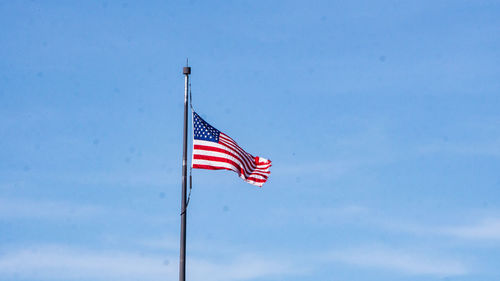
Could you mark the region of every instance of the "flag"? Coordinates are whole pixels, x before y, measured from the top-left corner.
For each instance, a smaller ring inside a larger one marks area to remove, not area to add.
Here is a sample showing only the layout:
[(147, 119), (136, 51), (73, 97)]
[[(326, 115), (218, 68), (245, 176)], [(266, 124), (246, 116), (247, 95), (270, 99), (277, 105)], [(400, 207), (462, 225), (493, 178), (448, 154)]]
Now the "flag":
[(230, 137), (213, 127), (200, 117), (197, 113), (193, 111), (193, 152), (192, 167), (200, 169), (221, 170), (219, 169), (231, 170), (237, 173), (242, 179), (251, 184), (261, 187), (266, 181), (270, 173), (271, 161), (261, 157), (255, 157), (245, 151)]

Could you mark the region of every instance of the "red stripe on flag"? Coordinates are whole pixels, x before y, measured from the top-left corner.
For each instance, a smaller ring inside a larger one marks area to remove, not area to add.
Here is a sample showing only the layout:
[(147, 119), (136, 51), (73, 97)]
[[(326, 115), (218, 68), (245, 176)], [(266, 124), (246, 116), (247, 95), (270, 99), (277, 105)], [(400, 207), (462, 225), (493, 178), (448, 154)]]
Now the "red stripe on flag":
[[(201, 160), (205, 160), (222, 163), (226, 163), (232, 165), (240, 174), (244, 174), (245, 178), (247, 178), (253, 175), (253, 173), (246, 171), (242, 166), (235, 162), (230, 159), (219, 157), (203, 155), (201, 155), (197, 154), (193, 156), (193, 159)], [(259, 175), (265, 178), (267, 178), (267, 175)]]
[(251, 166), (248, 162), (241, 158), (239, 154), (237, 153), (239, 155), (236, 155), (232, 152), (236, 152), (234, 150), (230, 151), (217, 147), (211, 146), (194, 144), (194, 152), (196, 155), (196, 150), (206, 151), (210, 151), (222, 153), (229, 155), (234, 158), (240, 160), (244, 166), (245, 170), (250, 171), (255, 169), (255, 164)]

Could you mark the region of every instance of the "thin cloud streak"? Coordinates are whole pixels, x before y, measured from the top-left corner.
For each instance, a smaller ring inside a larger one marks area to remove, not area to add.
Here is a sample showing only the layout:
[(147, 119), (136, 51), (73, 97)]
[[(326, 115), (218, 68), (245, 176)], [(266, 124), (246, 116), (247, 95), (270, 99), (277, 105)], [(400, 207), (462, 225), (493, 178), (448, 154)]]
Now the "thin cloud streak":
[(306, 223), (308, 224), (325, 225), (337, 223), (340, 221), (350, 221), (354, 218), (364, 217), (369, 215), (369, 209), (359, 205), (350, 204), (352, 205), (347, 205), (335, 207), (300, 207), (292, 209), (286, 208), (275, 208), (270, 212), (271, 216), (261, 219), (260, 222), (272, 225), (295, 223), (299, 222), (302, 224)]
[(439, 141), (422, 146), (418, 148), (418, 151), (423, 154), (444, 153), (449, 153), (470, 156), (481, 156), (496, 157), (500, 156), (500, 140), (497, 139), (492, 141), (487, 142), (465, 143), (455, 143), (451, 142)]
[(288, 164), (274, 167), (272, 172), (279, 176), (300, 175), (308, 174), (312, 174), (324, 176), (330, 178), (337, 178), (343, 175), (348, 172), (358, 164), (356, 163), (349, 163), (346, 161), (336, 161), (334, 162), (320, 162), (304, 163)]
[[(44, 182), (56, 182), (59, 184), (71, 184), (94, 185), (98, 185), (104, 187), (129, 186), (146, 187), (155, 187), (176, 184), (179, 180), (173, 171), (165, 169), (161, 169), (150, 171), (132, 171), (123, 169), (125, 170), (118, 170), (105, 172), (95, 171), (60, 171), (56, 173), (52, 171), (30, 171), (30, 178)], [(14, 171), (2, 172), (2, 173), (11, 177), (23, 177), (23, 172)]]
[(500, 240), (500, 218), (486, 218), (474, 224), (469, 225), (449, 227), (445, 227), (440, 230), (441, 233), (461, 238), (471, 239), (492, 240)]
[[(341, 207), (337, 208), (309, 208), (300, 212), (306, 214), (307, 218), (310, 214), (314, 214), (317, 219), (309, 221), (313, 223), (337, 223), (340, 218), (349, 218), (359, 224), (395, 232), (402, 232), (419, 235), (438, 236), (446, 236), (463, 239), (486, 240), (500, 240), (500, 217), (495, 217), (477, 218), (475, 223), (459, 225), (452, 225), (440, 224), (428, 225), (410, 222), (407, 220), (398, 220), (394, 218), (384, 216), (383, 214), (362, 206), (355, 205)], [(286, 217), (287, 212), (281, 210), (282, 213), (276, 213), (282, 217)], [(298, 216), (294, 212), (293, 216)], [(291, 218), (293, 214), (288, 214)]]
[(170, 250), (178, 250), (179, 248), (179, 241), (178, 237), (169, 236), (165, 236), (161, 238), (151, 239), (146, 239), (139, 242), (139, 245), (154, 249)]
[(445, 236), (458, 239), (481, 240), (500, 240), (500, 218), (494, 217), (489, 217), (487, 218), (479, 218), (474, 223), (458, 225), (448, 225), (444, 224), (436, 225), (425, 225), (421, 224), (404, 222), (402, 221), (398, 222), (392, 219), (377, 219), (373, 218), (368, 220), (371, 224), (388, 230), (404, 232), (418, 235), (437, 236)]
[[(19, 278), (35, 278), (39, 280), (80, 280), (86, 278), (96, 280), (107, 280), (111, 279), (128, 280), (146, 279), (151, 280), (167, 280), (176, 278), (178, 269), (177, 256), (150, 255), (140, 252), (106, 251), (92, 251), (64, 246), (50, 245), (11, 251), (0, 256), (0, 276), (11, 278), (15, 275)], [(251, 255), (235, 256), (231, 262), (214, 262), (209, 259), (191, 258), (187, 259), (189, 264), (188, 275), (195, 279), (210, 281), (243, 280), (258, 278), (269, 278), (273, 276), (279, 276), (300, 273), (299, 267), (280, 258), (275, 259), (263, 256)]]
[(394, 271), (412, 275), (454, 276), (463, 275), (467, 274), (470, 270), (460, 261), (439, 257), (426, 255), (409, 250), (397, 250), (380, 247), (370, 247), (365, 247), (333, 252), (326, 259), (332, 262), (339, 262), (364, 268), (373, 268)]
[(88, 205), (62, 201), (39, 200), (15, 198), (0, 198), (0, 220), (14, 220), (25, 219), (48, 220), (62, 220), (66, 219), (81, 220), (101, 219), (107, 216), (129, 218), (135, 218), (154, 223), (162, 223), (174, 221), (175, 217), (170, 217), (151, 215), (135, 212), (131, 210), (125, 209), (110, 208), (97, 205)]
[(88, 278), (99, 280), (105, 280), (111, 278), (119, 278), (123, 280), (132, 280), (140, 277), (155, 280), (160, 280), (160, 278), (173, 278), (175, 274), (174, 266), (164, 262), (166, 259), (160, 256), (146, 257), (139, 254), (134, 254), (123, 252), (93, 252), (57, 246), (44, 246), (31, 249), (24, 249), (7, 253), (0, 257), (0, 276), (9, 277), (17, 276), (23, 278), (34, 278), (44, 280), (66, 280)]
[(0, 219), (12, 218), (15, 219), (25, 218), (46, 219), (48, 218), (53, 219), (59, 219), (71, 217), (72, 218), (90, 218), (105, 213), (105, 209), (99, 206), (87, 205), (83, 205), (66, 202), (48, 201), (35, 200), (11, 198), (0, 198)]

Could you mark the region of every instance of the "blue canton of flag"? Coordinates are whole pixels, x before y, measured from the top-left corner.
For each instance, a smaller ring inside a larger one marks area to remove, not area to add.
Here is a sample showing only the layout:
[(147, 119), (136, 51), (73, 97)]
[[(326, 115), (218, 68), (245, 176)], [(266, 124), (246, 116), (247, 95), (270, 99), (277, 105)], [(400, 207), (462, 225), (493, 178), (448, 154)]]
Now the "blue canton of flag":
[(193, 113), (194, 135), (194, 139), (200, 140), (204, 140), (209, 141), (218, 142), (219, 140), (220, 131), (219, 131), (213, 127), (201, 118), (197, 113)]

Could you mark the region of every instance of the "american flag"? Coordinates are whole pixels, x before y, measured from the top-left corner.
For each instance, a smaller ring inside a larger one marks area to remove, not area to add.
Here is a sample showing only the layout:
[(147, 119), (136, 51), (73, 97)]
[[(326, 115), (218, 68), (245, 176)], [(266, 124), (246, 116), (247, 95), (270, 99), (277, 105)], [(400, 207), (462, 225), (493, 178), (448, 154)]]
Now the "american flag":
[(242, 179), (251, 184), (261, 187), (266, 181), (270, 173), (271, 161), (261, 157), (255, 157), (245, 151), (230, 137), (213, 127), (200, 117), (197, 113), (193, 111), (193, 129), (194, 131), (192, 168), (218, 170), (222, 169), (235, 171)]

